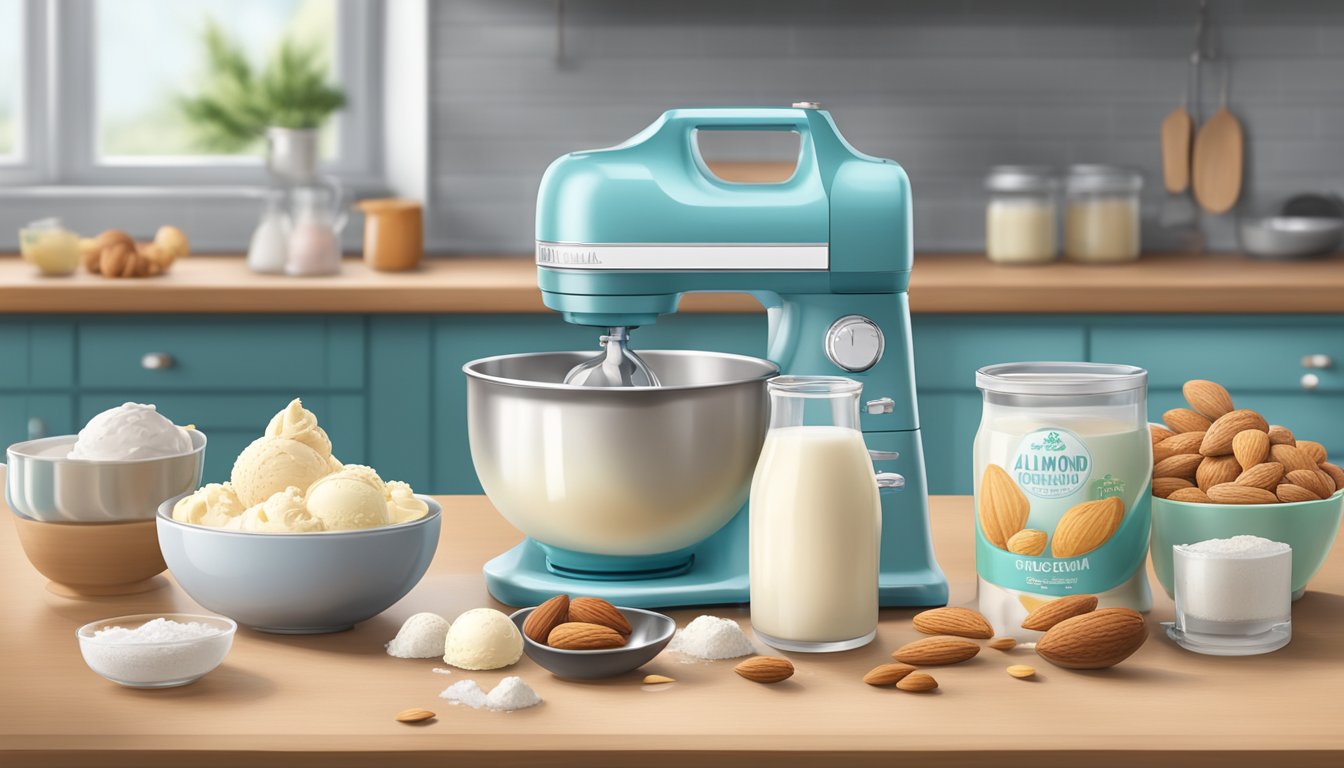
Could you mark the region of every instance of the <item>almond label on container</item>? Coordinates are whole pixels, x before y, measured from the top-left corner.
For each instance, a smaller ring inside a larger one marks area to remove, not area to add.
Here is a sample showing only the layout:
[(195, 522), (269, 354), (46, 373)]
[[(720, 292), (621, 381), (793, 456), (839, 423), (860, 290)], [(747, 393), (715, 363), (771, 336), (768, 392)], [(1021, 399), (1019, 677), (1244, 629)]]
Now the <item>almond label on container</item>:
[(1063, 429), (1044, 429), (1024, 436), (1011, 464), (1013, 477), (1019, 487), (1028, 494), (1044, 499), (1056, 499), (1071, 496), (1080, 490), (1090, 479), (1092, 468), (1092, 457), (1085, 442), (1073, 433)]

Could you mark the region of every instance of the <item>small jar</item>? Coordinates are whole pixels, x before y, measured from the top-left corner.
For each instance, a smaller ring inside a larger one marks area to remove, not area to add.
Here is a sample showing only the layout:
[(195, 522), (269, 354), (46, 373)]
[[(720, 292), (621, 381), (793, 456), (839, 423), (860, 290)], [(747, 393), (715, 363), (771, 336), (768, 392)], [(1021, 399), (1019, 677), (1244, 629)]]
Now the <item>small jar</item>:
[(1065, 184), (1066, 203), (1065, 226), (1065, 256), (1071, 260), (1092, 263), (1108, 263), (1132, 261), (1139, 257), (1141, 244), (1140, 204), (1139, 195), (1143, 181), (1139, 172), (1107, 165), (1075, 165), (1070, 167)]
[(1005, 165), (992, 168), (984, 183), (989, 195), (986, 213), (986, 252), (989, 260), (1000, 263), (1041, 263), (1055, 260), (1058, 254), (1057, 237), (1057, 182), (1050, 167)]

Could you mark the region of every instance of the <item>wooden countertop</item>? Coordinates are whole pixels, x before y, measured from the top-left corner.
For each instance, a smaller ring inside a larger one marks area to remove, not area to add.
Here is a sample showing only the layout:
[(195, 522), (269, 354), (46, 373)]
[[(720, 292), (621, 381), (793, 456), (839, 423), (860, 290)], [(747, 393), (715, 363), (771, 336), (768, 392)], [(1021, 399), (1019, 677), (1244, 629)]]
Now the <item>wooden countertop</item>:
[[(139, 596), (78, 601), (53, 596), (19, 550), (13, 525), (0, 525), (0, 607), (8, 625), (0, 635), (0, 764), (130, 766), (492, 766), (497, 765), (598, 766), (944, 766), (977, 764), (1031, 768), (1173, 764), (1184, 766), (1339, 766), (1344, 760), (1339, 699), (1344, 669), (1344, 537), (1294, 610), (1294, 639), (1287, 648), (1267, 656), (1232, 659), (1192, 655), (1166, 640), (1157, 624), (1172, 617), (1172, 604), (1158, 591), (1147, 644), (1121, 667), (1099, 672), (1072, 672), (1052, 667), (1026, 648), (1004, 653), (987, 649), (967, 664), (932, 670), (942, 687), (924, 696), (865, 686), (860, 677), (893, 649), (918, 636), (909, 625), (913, 610), (884, 609), (877, 640), (867, 648), (834, 655), (791, 654), (798, 672), (788, 683), (763, 687), (735, 676), (732, 662), (690, 663), (665, 655), (627, 677), (594, 683), (565, 682), (524, 660), (506, 671), (433, 673), (438, 661), (387, 658), (382, 647), (409, 614), (430, 610), (447, 616), (492, 603), (484, 588), (480, 565), (520, 537), (481, 497), (445, 497), (442, 541), (430, 572), (414, 591), (386, 613), (343, 634), (285, 638), (241, 629), (226, 663), (198, 683), (178, 689), (140, 691), (117, 687), (85, 668), (73, 632), (86, 621), (131, 613), (199, 609), (173, 585)], [(938, 557), (950, 577), (953, 605), (974, 599), (971, 499), (947, 496), (933, 499), (933, 530)], [(546, 700), (540, 707), (506, 714), (452, 707), (436, 695), (456, 680), (475, 679), (488, 689), (504, 676), (518, 674)], [(438, 720), (416, 728), (395, 723), (392, 715), (410, 706), (436, 710)], [(1036, 681), (1017, 681), (1003, 672), (1011, 663), (1030, 663), (1041, 671)], [(644, 673), (672, 675), (678, 683), (646, 689), (639, 682)], [(744, 607), (713, 609), (748, 625)], [(680, 625), (706, 610), (672, 611)]]
[[(403, 273), (375, 273), (358, 260), (349, 260), (341, 276), (297, 278), (253, 274), (238, 256), (196, 256), (178, 261), (169, 275), (152, 279), (110, 280), (82, 273), (70, 278), (43, 278), (19, 258), (0, 258), (0, 313), (543, 313), (531, 259), (523, 257), (448, 257), (428, 259), (420, 270)], [(1041, 266), (999, 266), (975, 254), (929, 254), (918, 257), (910, 291), (911, 310), (916, 313), (1344, 313), (1344, 253), (1322, 260), (1287, 263), (1265, 262), (1229, 254), (1199, 255), (1151, 254), (1134, 264), (1099, 266), (1058, 263)], [(749, 312), (761, 309), (752, 297), (734, 294), (693, 294), (684, 299), (686, 312)]]

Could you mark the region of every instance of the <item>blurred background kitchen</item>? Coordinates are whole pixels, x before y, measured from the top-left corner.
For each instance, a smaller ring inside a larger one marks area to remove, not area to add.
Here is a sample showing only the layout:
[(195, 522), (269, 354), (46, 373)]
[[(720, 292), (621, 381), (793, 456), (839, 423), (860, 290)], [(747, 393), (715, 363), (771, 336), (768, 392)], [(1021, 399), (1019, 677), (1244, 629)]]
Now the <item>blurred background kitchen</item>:
[[(476, 492), (466, 445), (461, 362), (488, 353), (591, 346), (591, 337), (541, 308), (530, 267), (536, 183), (555, 156), (625, 140), (674, 105), (823, 103), (855, 147), (902, 163), (914, 183), (916, 356), (932, 493), (967, 492), (978, 399), (971, 377), (976, 366), (1011, 359), (1088, 359), (1139, 364), (1151, 369), (1155, 413), (1172, 406), (1190, 374), (1214, 378), (1292, 423), (1316, 423), (1344, 451), (1344, 262), (1336, 253), (1344, 226), (1344, 4), (1325, 0), (997, 0), (698, 0), (632, 3), (615, 0), (0, 0), (0, 251), (31, 256), (0, 260), (0, 442), (71, 431), (95, 412), (128, 399), (157, 403), (174, 421), (199, 423), (212, 437), (207, 479), (220, 479), (257, 422), (297, 394), (348, 441), (341, 458), (389, 467), (426, 492)], [(717, 298), (641, 332), (644, 346), (685, 346), (763, 354), (764, 318), (749, 302)], [(724, 177), (756, 182), (787, 176), (796, 142), (753, 134), (705, 138), (700, 150)]]

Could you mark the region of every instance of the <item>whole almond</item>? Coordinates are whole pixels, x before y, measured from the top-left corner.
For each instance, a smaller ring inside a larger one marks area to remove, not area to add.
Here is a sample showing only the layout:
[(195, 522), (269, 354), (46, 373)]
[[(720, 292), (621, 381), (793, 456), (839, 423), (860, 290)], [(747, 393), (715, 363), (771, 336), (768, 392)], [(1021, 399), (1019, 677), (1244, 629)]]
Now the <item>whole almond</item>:
[(1303, 450), (1295, 446), (1284, 444), (1271, 445), (1270, 454), (1271, 460), (1282, 464), (1286, 472), (1303, 469), (1310, 470), (1316, 469), (1318, 464)]
[(777, 683), (787, 679), (792, 676), (795, 670), (793, 664), (787, 659), (781, 657), (765, 656), (756, 656), (748, 659), (738, 664), (735, 668), (735, 672), (742, 677), (757, 683), (770, 684)]
[(629, 622), (621, 612), (613, 605), (604, 599), (593, 597), (578, 597), (570, 601), (568, 615), (570, 621), (596, 624), (610, 628), (623, 635), (628, 635), (633, 631)]
[(1017, 640), (1012, 637), (1005, 636), (993, 638), (986, 646), (996, 650), (1005, 651), (1011, 650), (1017, 646)]
[(1269, 435), (1265, 432), (1254, 429), (1248, 429), (1238, 433), (1234, 436), (1232, 445), (1233, 453), (1240, 467), (1244, 470), (1264, 462), (1268, 458), (1270, 446)]
[(958, 607), (942, 607), (923, 611), (915, 615), (913, 619), (914, 628), (921, 633), (935, 635), (945, 635), (987, 640), (993, 636), (993, 630), (984, 616), (974, 610)]
[(1176, 477), (1190, 479), (1194, 478), (1198, 467), (1205, 457), (1198, 453), (1190, 453), (1171, 456), (1158, 462), (1153, 467), (1153, 478)]
[(1009, 675), (1015, 678), (1022, 679), (1033, 678), (1036, 674), (1036, 669), (1029, 665), (1010, 665), (1006, 670)]
[(1268, 434), (1271, 445), (1277, 445), (1284, 444), (1296, 446), (1296, 441), (1294, 435), (1291, 430), (1280, 425), (1271, 425)]
[(1167, 439), (1157, 445), (1154, 449), (1154, 463), (1159, 462), (1168, 457), (1183, 454), (1194, 454), (1199, 453), (1199, 448), (1206, 433), (1202, 431), (1194, 431), (1180, 434)]
[(417, 708), (402, 710), (395, 717), (396, 721), (404, 723), (419, 723), (433, 718), (437, 715), (429, 710)]
[(1096, 549), (1110, 539), (1123, 521), (1125, 510), (1123, 502), (1117, 496), (1103, 499), (1083, 502), (1068, 509), (1060, 519), (1051, 538), (1051, 553), (1054, 558), (1067, 558), (1081, 556)]
[(650, 674), (645, 676), (642, 680), (643, 684), (650, 685), (666, 684), (676, 682), (675, 679), (667, 676), (656, 674)]
[(1163, 422), (1173, 431), (1177, 433), (1207, 431), (1213, 422), (1208, 418), (1191, 409), (1183, 408), (1176, 408), (1163, 413)]
[(1321, 498), (1308, 489), (1288, 482), (1284, 482), (1277, 486), (1275, 493), (1278, 501), (1287, 503), (1315, 501)]
[(924, 693), (933, 691), (938, 687), (938, 683), (931, 675), (921, 672), (915, 672), (906, 676), (896, 684), (897, 688), (903, 691), (915, 693)]
[(568, 595), (560, 594), (551, 598), (534, 608), (524, 622), (522, 630), (524, 635), (535, 642), (542, 644), (546, 644), (551, 631), (556, 627), (568, 621), (570, 599)]
[(1171, 501), (1187, 502), (1192, 503), (1212, 503), (1212, 501), (1204, 491), (1196, 487), (1177, 489), (1165, 498)]
[(548, 635), (547, 644), (554, 648), (565, 650), (600, 650), (623, 647), (626, 642), (622, 635), (609, 627), (585, 622), (566, 622), (555, 627)]
[(1183, 386), (1182, 391), (1187, 401), (1195, 411), (1211, 419), (1216, 419), (1235, 409), (1228, 390), (1215, 382), (1204, 380), (1189, 380)]
[(899, 663), (889, 663), (877, 666), (868, 672), (863, 678), (864, 683), (874, 686), (887, 686), (895, 684), (908, 675), (916, 671), (915, 666)]
[(1044, 552), (1048, 538), (1048, 533), (1037, 529), (1025, 529), (1011, 536), (1007, 543), (1007, 551), (1017, 554), (1028, 556), (1039, 556)]
[(1071, 595), (1049, 601), (1028, 614), (1022, 623), (1022, 628), (1034, 631), (1047, 631), (1060, 622), (1073, 617), (1094, 611), (1098, 604), (1098, 598), (1093, 595)]
[(1251, 429), (1268, 432), (1268, 424), (1260, 414), (1249, 409), (1233, 410), (1218, 418), (1206, 432), (1199, 449), (1200, 453), (1206, 456), (1232, 455), (1233, 451), (1233, 440), (1238, 433)]
[(1332, 479), (1337, 490), (1344, 487), (1344, 469), (1330, 462), (1326, 462), (1319, 465), (1320, 470), (1326, 472)]
[(901, 662), (918, 666), (934, 666), (954, 664), (966, 661), (977, 655), (980, 649), (978, 644), (964, 638), (939, 636), (926, 638), (906, 644), (891, 654), (894, 659)]
[(1055, 625), (1037, 642), (1036, 653), (1056, 666), (1073, 669), (1098, 669), (1113, 666), (1133, 654), (1147, 640), (1148, 632), (1143, 616), (1136, 611), (1124, 608), (1107, 608), (1073, 617)]
[(1207, 494), (1214, 503), (1225, 504), (1275, 504), (1278, 500), (1274, 493), (1256, 486), (1233, 483), (1225, 483), (1208, 489)]
[(1327, 461), (1328, 459), (1327, 451), (1324, 445), (1318, 442), (1310, 440), (1297, 440), (1296, 447), (1300, 450), (1306, 453), (1310, 459), (1314, 461), (1318, 465)]
[(1293, 470), (1285, 474), (1284, 482), (1302, 487), (1319, 499), (1325, 499), (1333, 493), (1333, 485), (1327, 486), (1326, 482), (1330, 482), (1328, 475), (1323, 477), (1315, 470)]
[(1321, 478), (1322, 486), (1328, 490), (1326, 497), (1331, 495), (1340, 488), (1333, 475), (1323, 469), (1317, 469), (1316, 474)]
[(1153, 424), (1149, 425), (1151, 443), (1155, 447), (1161, 442), (1176, 435), (1176, 433), (1166, 428)]
[(1171, 494), (1177, 491), (1194, 487), (1194, 485), (1189, 479), (1173, 477), (1165, 477), (1161, 478), (1154, 478), (1152, 482), (1152, 494), (1160, 498), (1169, 498)]
[(1007, 550), (1007, 542), (1010, 537), (1025, 527), (1030, 510), (1030, 503), (1026, 496), (1016, 484), (1006, 470), (996, 464), (988, 464), (985, 468), (979, 491), (979, 511), (978, 516), (981, 529), (987, 540), (1001, 550)]
[(1283, 465), (1276, 462), (1266, 462), (1254, 466), (1241, 473), (1235, 481), (1236, 484), (1250, 486), (1272, 491), (1281, 481), (1285, 473)]
[(1208, 488), (1218, 484), (1234, 482), (1241, 473), (1241, 467), (1234, 455), (1210, 456), (1204, 458), (1196, 471), (1196, 483), (1199, 488), (1207, 492)]

